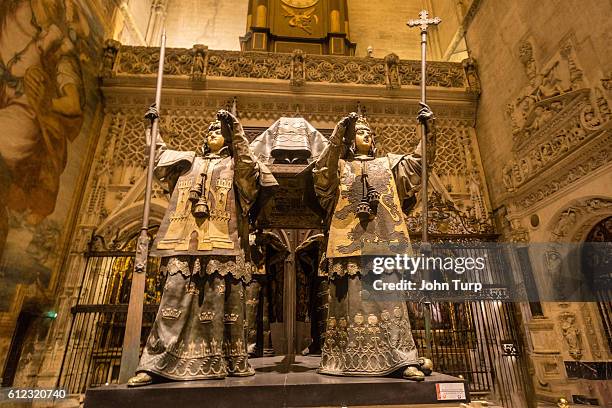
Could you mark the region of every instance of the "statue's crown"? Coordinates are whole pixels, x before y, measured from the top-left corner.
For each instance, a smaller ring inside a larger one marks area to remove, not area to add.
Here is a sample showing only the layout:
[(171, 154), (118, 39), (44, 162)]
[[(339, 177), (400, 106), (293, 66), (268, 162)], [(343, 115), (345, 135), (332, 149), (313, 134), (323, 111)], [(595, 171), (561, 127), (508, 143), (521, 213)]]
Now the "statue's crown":
[(212, 121), (209, 126), (208, 129), (209, 132), (215, 130), (220, 129), (221, 127), (221, 123), (218, 119), (213, 121)]
[(361, 127), (365, 127), (370, 130), (371, 130), (371, 128), (368, 122), (366, 117), (360, 114), (355, 124), (356, 129), (357, 128)]

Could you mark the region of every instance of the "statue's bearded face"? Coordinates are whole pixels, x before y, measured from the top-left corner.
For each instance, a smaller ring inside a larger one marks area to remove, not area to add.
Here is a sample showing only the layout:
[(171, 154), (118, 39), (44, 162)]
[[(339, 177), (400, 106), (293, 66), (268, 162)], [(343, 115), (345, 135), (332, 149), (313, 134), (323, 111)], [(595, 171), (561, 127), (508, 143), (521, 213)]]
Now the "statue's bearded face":
[(355, 146), (357, 154), (365, 155), (369, 154), (372, 146), (373, 140), (372, 133), (370, 129), (366, 126), (361, 125), (357, 125), (355, 129)]
[(206, 143), (210, 152), (215, 154), (219, 152), (223, 147), (225, 143), (225, 140), (221, 132), (221, 127), (214, 127), (210, 129), (206, 137)]

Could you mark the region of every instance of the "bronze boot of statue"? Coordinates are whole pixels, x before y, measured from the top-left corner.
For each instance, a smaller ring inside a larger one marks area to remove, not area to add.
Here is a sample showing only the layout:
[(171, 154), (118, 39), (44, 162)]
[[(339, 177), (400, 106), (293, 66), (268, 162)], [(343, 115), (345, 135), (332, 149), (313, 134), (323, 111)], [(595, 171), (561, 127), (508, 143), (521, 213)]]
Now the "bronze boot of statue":
[(137, 387), (142, 386), (149, 385), (153, 383), (153, 377), (145, 372), (140, 372), (128, 380), (127, 385), (129, 387)]

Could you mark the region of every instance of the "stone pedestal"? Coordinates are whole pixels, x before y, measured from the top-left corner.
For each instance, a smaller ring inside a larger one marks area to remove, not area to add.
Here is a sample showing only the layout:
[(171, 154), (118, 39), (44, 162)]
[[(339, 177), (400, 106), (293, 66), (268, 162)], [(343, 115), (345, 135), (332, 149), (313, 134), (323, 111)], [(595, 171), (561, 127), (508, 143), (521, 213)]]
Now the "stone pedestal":
[[(174, 407), (186, 408), (193, 407), (242, 407), (257, 408), (282, 407), (383, 406), (387, 405), (400, 406), (412, 406), (458, 407), (460, 402), (469, 402), (469, 395), (464, 380), (435, 372), (423, 382), (414, 382), (398, 378), (378, 377), (340, 377), (319, 375), (315, 372), (319, 362), (319, 357), (304, 357), (298, 356), (294, 364), (285, 364), (282, 357), (268, 357), (252, 359), (251, 363), (256, 370), (256, 375), (252, 377), (240, 378), (235, 377), (218, 380), (163, 383), (129, 389), (124, 385), (108, 386), (86, 390), (85, 408), (126, 408), (155, 407), (159, 408)], [(466, 398), (457, 400), (439, 400), (440, 396), (439, 390), (448, 387), (443, 384), (462, 384), (466, 391)]]

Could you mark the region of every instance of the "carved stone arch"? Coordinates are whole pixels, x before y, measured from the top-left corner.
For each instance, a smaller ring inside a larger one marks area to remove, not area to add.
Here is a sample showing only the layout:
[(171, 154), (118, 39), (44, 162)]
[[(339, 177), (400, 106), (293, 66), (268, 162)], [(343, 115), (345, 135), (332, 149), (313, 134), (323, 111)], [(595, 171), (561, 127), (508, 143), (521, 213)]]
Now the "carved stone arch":
[[(138, 233), (142, 225), (142, 216), (144, 203), (141, 201), (132, 204), (116, 212), (103, 221), (97, 228), (97, 235), (100, 235), (107, 244), (113, 241), (122, 242)], [(159, 225), (163, 218), (167, 205), (164, 201), (152, 200), (150, 208), (150, 217), (149, 225)]]
[(589, 232), (599, 221), (608, 216), (612, 215), (612, 197), (594, 196), (588, 196), (574, 200), (557, 213), (551, 220), (548, 225), (550, 236), (549, 242), (554, 242), (558, 243), (567, 242), (583, 242)]
[(542, 248), (536, 248), (536, 253), (540, 251), (546, 272), (547, 282), (546, 287), (542, 289), (543, 299), (574, 300), (588, 299), (592, 290), (583, 274), (581, 262), (583, 247), (583, 242), (587, 234), (599, 221), (612, 214), (612, 197), (594, 196), (587, 196), (572, 201), (556, 213), (547, 226), (549, 233), (548, 244)]

